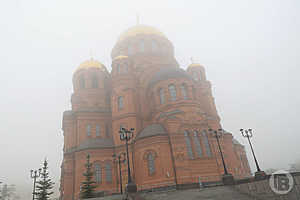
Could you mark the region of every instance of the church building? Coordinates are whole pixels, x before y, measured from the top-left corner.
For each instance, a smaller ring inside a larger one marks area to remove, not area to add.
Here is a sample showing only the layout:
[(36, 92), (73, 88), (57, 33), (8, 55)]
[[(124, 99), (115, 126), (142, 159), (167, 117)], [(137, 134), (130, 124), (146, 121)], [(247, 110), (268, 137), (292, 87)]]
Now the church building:
[[(136, 184), (138, 191), (187, 184), (196, 183), (200, 180), (207, 183), (220, 181), (224, 172), (221, 158), (216, 139), (209, 130), (222, 128), (212, 93), (211, 84), (207, 79), (204, 66), (193, 62), (186, 70), (182, 69), (174, 56), (174, 47), (170, 40), (161, 32), (155, 28), (144, 25), (136, 25), (123, 32), (118, 39), (111, 52), (111, 72), (99, 61), (92, 59), (85, 61), (78, 66), (73, 75), (73, 93), (71, 97), (72, 108), (63, 113), (63, 134), (64, 138), (63, 159), (61, 167), (61, 182), (60, 191), (62, 200), (78, 200), (87, 157), (89, 153), (98, 192), (107, 194), (120, 193), (120, 185), (119, 166), (113, 155), (120, 155), (126, 151), (125, 142), (120, 140), (119, 130), (123, 127), (128, 129), (135, 128), (134, 134), (129, 146), (129, 153), (132, 178)], [(244, 147), (228, 132), (224, 131), (219, 140), (221, 145), (228, 171), (237, 179), (250, 176), (251, 172)], [(121, 163), (122, 183), (124, 189), (127, 182), (127, 166), (126, 161)]]

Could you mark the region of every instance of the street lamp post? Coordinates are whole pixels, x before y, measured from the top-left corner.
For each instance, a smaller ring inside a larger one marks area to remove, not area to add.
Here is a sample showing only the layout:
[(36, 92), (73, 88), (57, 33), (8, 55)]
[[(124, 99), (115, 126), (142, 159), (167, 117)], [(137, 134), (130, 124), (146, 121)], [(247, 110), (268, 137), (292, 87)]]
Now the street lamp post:
[[(0, 189), (0, 200), (2, 199), (2, 191), (0, 186)], [(2, 184), (1, 180), (0, 182), (0, 185)]]
[(32, 195), (33, 193), (32, 200), (35, 200), (35, 195), (36, 193), (35, 192), (36, 178), (40, 177), (41, 172), (41, 168), (37, 170), (33, 170), (29, 171), (31, 172), (31, 177), (34, 181), (33, 182), (33, 192)]
[(223, 131), (222, 129), (215, 130), (211, 129), (209, 129), (209, 132), (216, 138), (219, 150), (221, 157), (224, 170), (224, 174), (223, 175), (222, 180), (225, 185), (230, 185), (234, 184), (234, 179), (232, 175), (233, 174), (228, 173), (228, 172), (224, 158), (223, 154), (219, 140), (219, 139), (222, 135)]
[(255, 178), (257, 179), (261, 179), (265, 177), (266, 176), (265, 172), (260, 169), (259, 165), (254, 152), (252, 144), (250, 139), (253, 135), (252, 133), (252, 129), (244, 130), (245, 129), (240, 129), (240, 131), (242, 135), (242, 136), (247, 138), (252, 152), (252, 156), (253, 155), (257, 170), (257, 172), (255, 172)]
[(122, 174), (121, 165), (122, 161), (123, 163), (127, 160), (125, 158), (125, 154), (124, 152), (122, 153), (117, 156), (115, 155), (117, 154), (113, 154), (113, 158), (116, 159), (117, 159), (119, 167), (119, 171), (120, 187), (120, 193), (123, 194), (122, 178)]
[(134, 128), (129, 129), (131, 130), (127, 130), (127, 129), (122, 127), (120, 131), (119, 130), (120, 136), (120, 140), (126, 142), (126, 150), (127, 158), (128, 176), (128, 182), (126, 186), (126, 190), (128, 193), (132, 193), (137, 192), (137, 188), (136, 184), (132, 181), (130, 167), (130, 163), (128, 149), (128, 141), (129, 141), (133, 138), (133, 134)]

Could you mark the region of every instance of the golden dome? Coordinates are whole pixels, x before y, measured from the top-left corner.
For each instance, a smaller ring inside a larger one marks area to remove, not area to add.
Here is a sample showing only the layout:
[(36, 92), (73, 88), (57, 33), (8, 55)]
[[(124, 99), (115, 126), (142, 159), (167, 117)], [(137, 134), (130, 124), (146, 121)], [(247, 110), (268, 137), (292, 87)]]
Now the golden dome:
[(84, 62), (79, 65), (79, 68), (78, 66), (74, 73), (78, 72), (79, 71), (84, 69), (97, 68), (105, 72), (106, 72), (106, 69), (104, 65), (98, 61), (93, 59), (92, 57), (91, 59)]
[(188, 68), (193, 67), (202, 67), (204, 66), (198, 63), (193, 63), (189, 65)]
[(121, 41), (130, 37), (132, 37), (140, 34), (149, 35), (158, 35), (158, 36), (166, 38), (166, 36), (161, 32), (155, 28), (150, 26), (142, 25), (137, 25), (128, 29), (119, 36), (118, 41)]
[(129, 57), (128, 56), (120, 55), (116, 57), (113, 59), (113, 61), (121, 59), (125, 59)]

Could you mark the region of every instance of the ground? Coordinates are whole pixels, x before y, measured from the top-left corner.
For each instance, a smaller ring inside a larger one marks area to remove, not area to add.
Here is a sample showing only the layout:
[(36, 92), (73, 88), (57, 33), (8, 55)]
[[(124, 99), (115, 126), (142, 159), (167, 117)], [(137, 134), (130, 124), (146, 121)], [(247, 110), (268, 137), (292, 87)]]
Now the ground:
[[(203, 200), (254, 200), (254, 198), (250, 197), (247, 195), (242, 194), (236, 191), (233, 187), (228, 186), (218, 186), (220, 187), (206, 188), (201, 190), (197, 189), (184, 190), (180, 190), (164, 192), (157, 192), (145, 193), (139, 194), (139, 196), (135, 199), (138, 200)], [(121, 196), (117, 195), (115, 196), (106, 197), (100, 198), (96, 198), (92, 200), (121, 200), (122, 198)]]

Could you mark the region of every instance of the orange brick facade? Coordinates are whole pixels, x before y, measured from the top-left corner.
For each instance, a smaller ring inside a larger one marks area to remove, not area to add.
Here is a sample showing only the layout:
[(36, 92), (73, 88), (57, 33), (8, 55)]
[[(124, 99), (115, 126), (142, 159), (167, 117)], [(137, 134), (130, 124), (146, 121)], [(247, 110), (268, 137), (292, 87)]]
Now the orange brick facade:
[[(104, 65), (92, 59), (81, 64), (76, 70), (73, 76), (73, 85), (74, 91), (71, 98), (72, 110), (65, 111), (63, 117), (64, 149), (64, 156), (61, 168), (61, 196), (63, 200), (78, 200), (81, 182), (84, 180), (83, 173), (85, 169), (86, 155), (89, 154), (94, 167), (94, 178), (97, 182), (97, 191), (104, 191), (109, 194), (119, 192), (119, 167), (111, 155), (125, 152), (124, 142), (120, 141), (119, 134), (120, 127), (135, 128), (134, 137), (129, 148), (129, 153), (133, 179), (140, 190), (158, 187), (197, 182), (199, 177), (203, 181), (219, 181), (223, 172), (223, 167), (215, 138), (206, 130), (210, 128), (216, 129), (221, 128), (220, 119), (218, 115), (212, 94), (210, 82), (206, 79), (205, 68), (199, 64), (192, 64), (185, 70), (181, 69), (174, 56), (174, 47), (164, 34), (149, 26), (138, 25), (127, 30), (120, 36), (111, 53), (112, 61), (112, 72), (108, 72)], [(244, 147), (236, 141), (230, 133), (225, 132), (220, 140), (229, 172), (237, 178), (242, 178), (251, 175)], [(121, 166), (123, 176), (122, 180), (124, 188), (127, 181), (127, 166), (125, 162)]]

